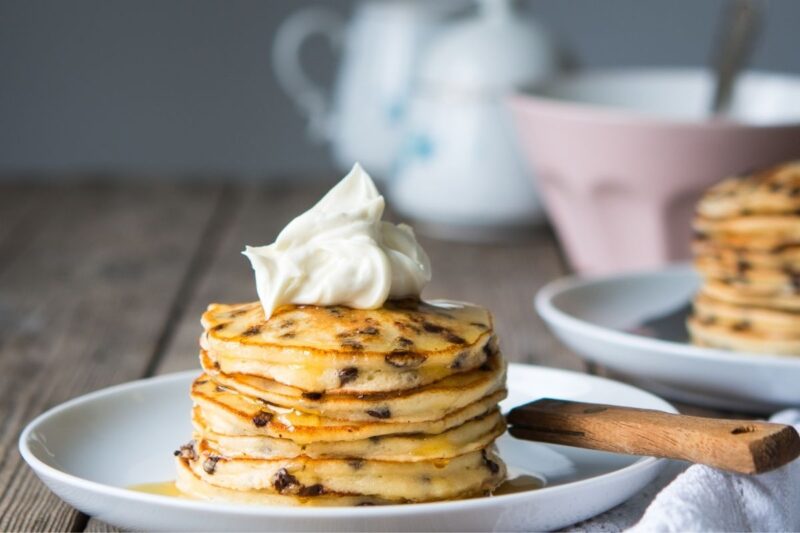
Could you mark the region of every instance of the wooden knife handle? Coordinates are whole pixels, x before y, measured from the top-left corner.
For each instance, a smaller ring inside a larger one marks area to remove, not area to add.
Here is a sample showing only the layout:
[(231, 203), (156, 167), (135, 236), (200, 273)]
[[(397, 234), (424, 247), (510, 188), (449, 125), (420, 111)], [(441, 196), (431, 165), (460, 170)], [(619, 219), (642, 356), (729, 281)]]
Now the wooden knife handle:
[(507, 417), (510, 433), (517, 438), (636, 455), (663, 457), (699, 463), (734, 472), (749, 474), (762, 473), (786, 464), (800, 455), (800, 436), (792, 426), (757, 421), (717, 419), (673, 414), (651, 410), (550, 399), (540, 399), (512, 410)]

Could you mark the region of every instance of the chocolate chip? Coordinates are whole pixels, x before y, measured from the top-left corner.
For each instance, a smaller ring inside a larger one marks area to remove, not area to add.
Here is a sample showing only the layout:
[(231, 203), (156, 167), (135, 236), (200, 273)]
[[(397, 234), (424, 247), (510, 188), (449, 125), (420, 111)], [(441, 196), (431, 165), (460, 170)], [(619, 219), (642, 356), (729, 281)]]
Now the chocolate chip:
[(450, 365), (450, 368), (456, 370), (461, 369), (469, 356), (469, 352), (463, 351), (457, 355), (457, 356)]
[(320, 400), (323, 396), (324, 393), (320, 392), (303, 392), (302, 395), (304, 398), (315, 401)]
[(346, 367), (338, 370), (338, 376), (341, 387), (357, 379), (359, 372), (357, 367)]
[(485, 344), (483, 348), (483, 351), (487, 358), (490, 357), (496, 353), (496, 348), (493, 342), (491, 340)]
[(391, 412), (389, 408), (384, 406), (374, 409), (367, 410), (366, 413), (371, 416), (375, 418), (382, 419), (387, 419), (391, 417)]
[(415, 325), (407, 322), (401, 321), (395, 321), (394, 324), (397, 328), (403, 331), (410, 331), (414, 333), (418, 334), (422, 331)]
[(194, 447), (195, 441), (191, 440), (186, 444), (180, 446), (179, 450), (175, 450), (174, 453), (175, 456), (179, 456), (183, 459), (190, 460), (192, 461), (197, 459), (197, 455)]
[(210, 329), (213, 331), (219, 331), (225, 328), (227, 324), (223, 323), (221, 324), (216, 325)]
[(293, 319), (287, 319), (282, 322), (279, 326), (280, 329), (285, 329), (291, 327), (296, 323)]
[(300, 496), (318, 496), (324, 493), (324, 489), (323, 485), (319, 484), (315, 484), (310, 486), (304, 486), (300, 488), (299, 493)]
[(203, 464), (203, 469), (207, 474), (212, 475), (215, 473), (216, 466), (221, 457), (212, 455), (205, 460)]
[(488, 362), (484, 362), (479, 368), (480, 371), (489, 371), (493, 370), (493, 369), (492, 365)]
[(800, 272), (794, 270), (790, 268), (786, 268), (785, 272), (789, 278), (790, 284), (792, 285), (794, 292), (800, 292)]
[(283, 493), (290, 489), (299, 485), (297, 478), (288, 472), (285, 468), (281, 468), (274, 474), (272, 481), (273, 486), (278, 492)]
[(364, 461), (363, 459), (355, 458), (354, 459), (350, 459), (346, 462), (351, 468), (355, 470), (359, 470), (363, 467)]
[(252, 421), (256, 427), (263, 427), (267, 425), (273, 418), (273, 414), (266, 411), (262, 410), (252, 417)]
[(280, 338), (289, 339), (295, 338), (296, 334), (293, 332), (288, 332), (284, 333), (279, 336)]
[(414, 342), (410, 339), (401, 336), (396, 339), (395, 340), (395, 344), (396, 344), (401, 347), (406, 348), (410, 347), (410, 346), (414, 345)]
[(751, 263), (747, 261), (742, 259), (738, 259), (737, 262), (736, 267), (739, 274), (743, 274), (745, 273), (752, 268), (752, 264)]
[(466, 344), (466, 340), (450, 331), (446, 330), (443, 334), (444, 338), (448, 341), (454, 344)]
[(416, 368), (423, 364), (427, 360), (427, 356), (425, 355), (405, 350), (397, 350), (385, 355), (385, 362), (391, 366), (398, 368)]
[(445, 328), (439, 325), (435, 324), (425, 321), (422, 325), (424, 330), (430, 333), (441, 333)]
[(251, 336), (258, 335), (261, 331), (261, 325), (254, 325), (243, 331), (241, 335), (246, 337)]
[(355, 340), (348, 339), (341, 342), (341, 346), (352, 350), (359, 351), (363, 350), (364, 348), (363, 344)]
[(368, 326), (357, 330), (357, 334), (372, 336), (378, 335), (380, 333), (379, 329), (373, 326)]
[(749, 321), (744, 320), (739, 322), (738, 322), (733, 325), (732, 328), (735, 331), (745, 331), (750, 329), (751, 325)]
[(500, 469), (499, 465), (495, 462), (489, 459), (487, 455), (485, 449), (480, 453), (482, 453), (482, 457), (485, 465), (489, 470), (492, 474), (497, 474)]

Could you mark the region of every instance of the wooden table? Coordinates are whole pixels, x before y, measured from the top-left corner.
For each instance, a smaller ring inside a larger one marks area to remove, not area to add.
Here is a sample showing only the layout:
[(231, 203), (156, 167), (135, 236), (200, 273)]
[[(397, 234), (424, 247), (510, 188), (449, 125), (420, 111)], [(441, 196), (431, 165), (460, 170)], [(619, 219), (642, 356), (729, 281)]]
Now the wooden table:
[[(200, 312), (213, 301), (246, 301), (256, 299), (253, 277), (248, 262), (240, 253), (245, 244), (267, 244), (291, 218), (312, 205), (329, 185), (305, 185), (110, 183), (99, 182), (64, 185), (0, 185), (0, 409), (0, 530), (110, 530), (110, 526), (74, 510), (54, 496), (23, 462), (16, 448), (20, 429), (37, 414), (61, 402), (96, 389), (149, 376), (198, 367), (197, 342)], [(532, 299), (539, 286), (566, 273), (566, 265), (549, 228), (532, 234), (529, 242), (515, 245), (465, 245), (421, 239), (432, 260), (435, 277), (425, 293), (427, 297), (446, 297), (477, 302), (493, 310), (504, 353), (509, 360), (584, 371), (593, 370), (556, 341), (532, 309)]]

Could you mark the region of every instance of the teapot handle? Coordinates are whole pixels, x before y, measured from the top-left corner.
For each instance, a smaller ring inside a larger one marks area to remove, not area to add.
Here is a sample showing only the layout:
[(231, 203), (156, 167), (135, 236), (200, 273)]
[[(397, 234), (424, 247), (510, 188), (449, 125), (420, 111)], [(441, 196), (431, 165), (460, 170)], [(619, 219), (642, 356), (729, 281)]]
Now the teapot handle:
[(329, 8), (321, 6), (313, 6), (293, 13), (283, 22), (276, 33), (272, 50), (272, 62), (278, 83), (284, 91), (295, 103), (308, 120), (308, 134), (316, 140), (325, 140), (329, 130), (329, 97), (327, 90), (311, 80), (301, 62), (300, 54), (303, 44), (312, 36), (319, 35), (325, 38), (334, 50), (338, 50), (341, 45), (345, 24), (344, 20), (340, 14)]

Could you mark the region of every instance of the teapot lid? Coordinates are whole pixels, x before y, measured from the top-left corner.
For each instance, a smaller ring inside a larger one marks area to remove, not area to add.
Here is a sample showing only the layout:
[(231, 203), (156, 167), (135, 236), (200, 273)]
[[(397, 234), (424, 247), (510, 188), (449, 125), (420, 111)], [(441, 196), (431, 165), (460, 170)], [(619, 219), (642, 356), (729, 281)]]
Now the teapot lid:
[(512, 6), (510, 0), (479, 0), (478, 15), (444, 27), (440, 35), (430, 44), (420, 72), (420, 80), (423, 85), (452, 88), (462, 90), (507, 90), (535, 83), (554, 72), (556, 63), (554, 45), (549, 35), (536, 21), (521, 17)]

